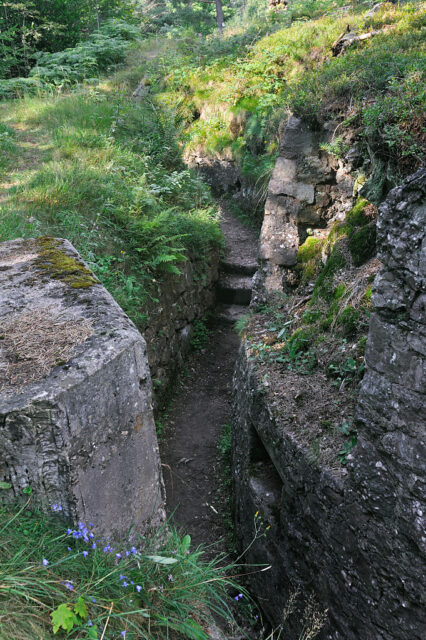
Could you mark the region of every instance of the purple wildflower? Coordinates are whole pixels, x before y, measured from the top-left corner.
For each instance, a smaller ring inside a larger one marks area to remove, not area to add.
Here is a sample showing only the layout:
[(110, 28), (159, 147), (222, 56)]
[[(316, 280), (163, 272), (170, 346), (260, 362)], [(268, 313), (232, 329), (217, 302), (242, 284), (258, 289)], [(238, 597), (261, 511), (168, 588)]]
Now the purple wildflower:
[(174, 579), (173, 576), (174, 575), (170, 574), (168, 576), (168, 581), (172, 581), (173, 583)]
[(89, 552), (85, 550), (85, 551), (82, 552), (82, 554), (85, 558), (86, 557), (89, 555)]
[(64, 583), (65, 588), (66, 588), (71, 591), (75, 588), (74, 587), (71, 583), (67, 581), (67, 582)]
[(49, 562), (45, 557), (42, 561), (42, 565), (45, 566), (46, 566), (50, 563)]
[(136, 585), (136, 589), (139, 594), (140, 592), (142, 589), (143, 588), (139, 585)]

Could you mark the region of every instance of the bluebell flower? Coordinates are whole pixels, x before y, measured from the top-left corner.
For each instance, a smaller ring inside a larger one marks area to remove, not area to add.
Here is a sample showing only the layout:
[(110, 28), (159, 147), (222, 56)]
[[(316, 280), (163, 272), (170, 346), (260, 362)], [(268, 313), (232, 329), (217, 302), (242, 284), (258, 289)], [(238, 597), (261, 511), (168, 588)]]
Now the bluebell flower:
[(169, 574), (168, 577), (168, 581), (174, 581), (173, 575), (171, 574)]
[(121, 559), (121, 553), (116, 553), (116, 557), (117, 559)]
[(127, 587), (128, 585), (128, 584), (125, 580), (122, 584), (122, 587)]
[(45, 557), (42, 561), (42, 565), (45, 566), (46, 566), (50, 563), (49, 562)]
[(92, 597), (91, 598), (92, 603), (96, 603), (96, 599)]
[(87, 626), (91, 627), (92, 625), (93, 627), (93, 623), (90, 619), (87, 623)]
[(96, 543), (94, 541), (91, 546), (92, 549), (96, 549), (97, 547)]
[(136, 554), (138, 552), (136, 548), (133, 545), (130, 550), (132, 554)]
[(68, 546), (67, 549), (67, 550), (71, 552), (72, 550), (72, 548)]
[(71, 591), (75, 588), (74, 587), (69, 581), (63, 583), (65, 587), (66, 588)]
[(126, 631), (124, 629), (121, 633), (121, 635), (124, 639), (126, 635)]
[(140, 585), (136, 585), (136, 589), (138, 593), (142, 590), (142, 587)]
[(85, 558), (86, 557), (89, 555), (89, 552), (85, 550), (85, 551), (82, 552), (82, 554)]

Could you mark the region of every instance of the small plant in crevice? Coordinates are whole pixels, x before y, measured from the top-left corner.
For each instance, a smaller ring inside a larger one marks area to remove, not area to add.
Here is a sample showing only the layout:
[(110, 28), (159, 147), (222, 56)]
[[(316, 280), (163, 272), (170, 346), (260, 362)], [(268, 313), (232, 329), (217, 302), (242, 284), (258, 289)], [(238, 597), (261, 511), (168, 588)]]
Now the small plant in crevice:
[(347, 437), (346, 438), (338, 454), (339, 459), (342, 465), (347, 465), (348, 456), (357, 443), (358, 437), (358, 432), (353, 420), (352, 416), (350, 416), (342, 421), (341, 425), (337, 428), (338, 432)]
[(332, 386), (342, 387), (352, 382), (357, 379), (361, 379), (365, 368), (363, 358), (361, 363), (358, 363), (353, 357), (349, 357), (343, 362), (331, 362), (328, 368), (328, 376), (333, 379)]

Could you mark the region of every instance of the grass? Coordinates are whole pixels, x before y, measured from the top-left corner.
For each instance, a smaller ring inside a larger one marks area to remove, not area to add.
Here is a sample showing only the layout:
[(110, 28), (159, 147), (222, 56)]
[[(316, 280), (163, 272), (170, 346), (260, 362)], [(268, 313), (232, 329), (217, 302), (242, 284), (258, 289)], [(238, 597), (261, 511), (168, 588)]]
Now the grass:
[[(0, 241), (20, 237), (63, 236), (73, 243), (101, 281), (135, 322), (140, 326), (144, 323), (146, 303), (153, 294), (152, 282), (161, 283), (162, 273), (179, 273), (179, 264), (196, 255), (201, 265), (212, 247), (218, 247), (222, 242), (215, 211), (207, 189), (197, 177), (185, 168), (180, 158), (174, 114), (161, 108), (152, 99), (138, 105), (122, 90), (105, 83), (102, 87), (92, 88), (79, 87), (75, 91), (55, 96), (29, 97), (0, 104), (0, 114), (4, 123), (0, 138), (4, 154), (2, 213), (0, 223)], [(27, 144), (32, 144), (30, 156), (25, 149)]]
[[(210, 561), (203, 561), (203, 548), (192, 549), (189, 536), (180, 536), (174, 531), (161, 530), (132, 542), (124, 541), (110, 544), (96, 536), (96, 527), (80, 523), (76, 529), (69, 529), (59, 513), (48, 516), (30, 509), (28, 505), (17, 509), (0, 507), (0, 528), (2, 539), (0, 554), (0, 640), (47, 640), (54, 637), (105, 639), (124, 637), (128, 639), (190, 638), (194, 640), (207, 640), (208, 610), (227, 619), (230, 615), (228, 590), (242, 590), (228, 575), (236, 568), (227, 565), (221, 555)], [(60, 510), (59, 505), (53, 505), (54, 512)]]
[[(185, 127), (182, 138), (187, 151), (197, 150), (210, 156), (232, 155), (237, 162), (245, 179), (263, 193), (278, 151), (280, 123), (290, 111), (306, 120), (316, 129), (326, 121), (338, 118), (342, 131), (349, 127), (356, 130), (363, 157), (373, 160), (368, 176), (374, 184), (366, 185), (368, 199), (377, 203), (384, 190), (418, 167), (424, 157), (426, 95), (424, 90), (425, 58), (424, 27), (426, 15), (424, 2), (409, 2), (398, 6), (388, 3), (371, 17), (366, 17), (367, 2), (323, 2), (293, 2), (287, 15), (265, 18), (262, 25), (254, 20), (229, 26), (222, 40), (213, 35), (204, 39), (177, 33), (159, 60), (144, 67), (153, 91), (164, 105), (178, 105), (179, 115)], [(373, 29), (379, 32), (375, 37), (349, 49), (340, 57), (332, 57), (331, 46), (348, 25), (360, 33)], [(345, 143), (334, 143), (331, 150), (339, 156), (346, 152)], [(381, 174), (388, 174), (383, 184), (376, 185)]]

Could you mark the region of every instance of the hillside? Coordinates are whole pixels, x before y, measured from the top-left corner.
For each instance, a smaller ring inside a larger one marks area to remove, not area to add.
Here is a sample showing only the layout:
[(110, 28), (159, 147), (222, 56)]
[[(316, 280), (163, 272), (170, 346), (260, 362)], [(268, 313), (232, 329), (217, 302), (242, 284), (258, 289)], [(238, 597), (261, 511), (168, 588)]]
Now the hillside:
[[(37, 448), (43, 411), (55, 415), (45, 396), (34, 401), (42, 413), (7, 408), (34, 384), (57, 389), (62, 412), (66, 377), (86, 368), (92, 396), (116, 403), (121, 378), (98, 390), (90, 361), (80, 368), (73, 345), (42, 358), (52, 309), (41, 310), (42, 326), (22, 316), (19, 299), (10, 301), (9, 258), (0, 265), (0, 529), (5, 537), (0, 556), (0, 640), (45, 640), (49, 638), (247, 640), (355, 640), (359, 637), (389, 640), (420, 640), (424, 463), (421, 459), (424, 349), (424, 284), (420, 248), (424, 232), (424, 169), (426, 149), (426, 1), (319, 0), (186, 2), (179, 0), (43, 0), (3, 4), (0, 22), (0, 244), (21, 239), (36, 267), (21, 267), (27, 282), (35, 283), (41, 268), (71, 305), (91, 303), (93, 285), (107, 301), (106, 289), (135, 325), (125, 320), (146, 347), (146, 376), (133, 384), (147, 390), (146, 408), (133, 419), (135, 434), (152, 427), (152, 448), (158, 458), (154, 416), (160, 448), (158, 489), (168, 521), (154, 532), (145, 520), (119, 539), (95, 535), (97, 525), (75, 520), (82, 471), (76, 466), (60, 499)], [(111, 411), (113, 439), (89, 410), (90, 446), (121, 455), (119, 440), (128, 408)], [(83, 436), (69, 436), (71, 419), (63, 443), (43, 452), (50, 465), (61, 451), (67, 464), (74, 465), (73, 446), (86, 448)], [(15, 452), (27, 442), (13, 428), (15, 418), (39, 453), (37, 465)], [(56, 237), (70, 241), (73, 262), (57, 253)], [(93, 273), (82, 282), (71, 269), (82, 268), (79, 256)], [(113, 328), (98, 335), (101, 344), (116, 340)], [(100, 480), (96, 489), (108, 505), (108, 485)], [(140, 497), (125, 498), (140, 515)], [(21, 363), (32, 376), (18, 380)], [(24, 350), (30, 333), (32, 352)]]

